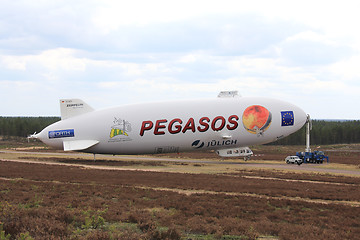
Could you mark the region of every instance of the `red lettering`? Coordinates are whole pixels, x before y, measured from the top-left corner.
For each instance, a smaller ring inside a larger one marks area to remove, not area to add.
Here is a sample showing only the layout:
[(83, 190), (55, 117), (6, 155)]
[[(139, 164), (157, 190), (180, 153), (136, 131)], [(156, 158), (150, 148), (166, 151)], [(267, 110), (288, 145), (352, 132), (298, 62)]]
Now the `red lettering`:
[[(197, 127), (197, 128), (199, 132), (204, 132), (208, 130), (209, 128), (210, 119), (207, 117), (203, 117), (199, 120), (199, 124), (202, 125)], [(209, 123), (207, 123), (203, 121), (207, 121)], [(200, 127), (203, 126), (203, 128)]]
[(229, 130), (233, 130), (237, 129), (239, 125), (238, 120), (239, 122), (239, 117), (236, 115), (231, 115), (226, 119), (222, 116), (217, 116), (212, 120), (208, 117), (203, 117), (199, 119), (198, 124), (200, 125), (196, 126), (195, 123), (194, 118), (189, 118), (184, 127), (182, 125), (183, 121), (179, 118), (175, 118), (170, 121), (168, 125), (166, 123), (168, 122), (167, 119), (161, 119), (156, 121), (155, 124), (151, 121), (143, 121), (140, 132), (140, 136), (144, 135), (146, 131), (150, 131), (154, 126), (154, 135), (165, 135), (166, 133), (165, 129), (167, 128), (168, 133), (172, 134), (176, 134), (181, 132), (185, 133), (190, 129), (194, 134), (196, 130), (200, 132), (206, 132), (210, 127), (214, 131), (219, 131), (223, 130), (225, 126)]
[[(235, 130), (238, 126), (238, 122), (237, 122), (239, 119), (240, 118), (236, 115), (231, 115), (228, 119), (229, 124), (227, 124), (227, 129), (230, 130)], [(231, 123), (232, 125), (232, 126), (230, 125)]]
[[(178, 133), (180, 132), (182, 128), (181, 123), (182, 125), (182, 120), (178, 118), (175, 119), (171, 120), (173, 121), (170, 121), (168, 128), (169, 133), (174, 134)], [(175, 130), (173, 128), (174, 123), (176, 123), (177, 122), (181, 124), (177, 125), (174, 126)]]
[(163, 120), (157, 120), (155, 125), (154, 134), (157, 135), (164, 135), (165, 133), (164, 131), (160, 131), (158, 130), (162, 128), (166, 128), (166, 126), (165, 125), (161, 125), (162, 123), (166, 123), (168, 121), (165, 119), (161, 119)]
[[(211, 127), (213, 131), (219, 131), (223, 129), (224, 127), (226, 122), (225, 118), (221, 116), (218, 116), (214, 118), (212, 122)], [(220, 126), (216, 127), (216, 124), (218, 120), (221, 120), (221, 122)]]
[(192, 130), (190, 131), (195, 132), (195, 126), (194, 119), (192, 118), (190, 118), (184, 127), (182, 131), (184, 133), (188, 130)]
[(153, 122), (151, 121), (143, 121), (142, 124), (140, 132), (140, 136), (143, 136), (145, 131), (151, 130), (153, 126)]

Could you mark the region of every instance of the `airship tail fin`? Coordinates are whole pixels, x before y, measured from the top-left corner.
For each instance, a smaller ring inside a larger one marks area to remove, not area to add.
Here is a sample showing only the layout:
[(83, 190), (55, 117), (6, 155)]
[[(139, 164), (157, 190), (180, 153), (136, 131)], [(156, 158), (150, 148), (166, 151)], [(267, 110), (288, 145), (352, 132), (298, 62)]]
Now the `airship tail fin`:
[(61, 99), (60, 101), (61, 119), (63, 120), (69, 118), (86, 113), (94, 111), (94, 109), (86, 103), (80, 99)]

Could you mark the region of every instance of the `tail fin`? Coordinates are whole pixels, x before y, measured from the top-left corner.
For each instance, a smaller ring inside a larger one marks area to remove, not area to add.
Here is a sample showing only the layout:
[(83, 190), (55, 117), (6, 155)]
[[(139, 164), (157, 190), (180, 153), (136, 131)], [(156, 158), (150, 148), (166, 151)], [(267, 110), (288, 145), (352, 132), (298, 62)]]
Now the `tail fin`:
[(69, 118), (86, 113), (93, 111), (95, 110), (86, 103), (80, 99), (61, 99), (60, 101), (61, 119), (63, 120)]

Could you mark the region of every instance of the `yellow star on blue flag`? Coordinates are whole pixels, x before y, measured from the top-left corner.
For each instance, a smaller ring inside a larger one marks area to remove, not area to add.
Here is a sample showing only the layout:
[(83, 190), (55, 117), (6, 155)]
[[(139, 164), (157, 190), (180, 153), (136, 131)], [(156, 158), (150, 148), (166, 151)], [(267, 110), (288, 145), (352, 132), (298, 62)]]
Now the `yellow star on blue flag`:
[(281, 126), (290, 126), (294, 125), (294, 115), (293, 111), (282, 111), (281, 114)]

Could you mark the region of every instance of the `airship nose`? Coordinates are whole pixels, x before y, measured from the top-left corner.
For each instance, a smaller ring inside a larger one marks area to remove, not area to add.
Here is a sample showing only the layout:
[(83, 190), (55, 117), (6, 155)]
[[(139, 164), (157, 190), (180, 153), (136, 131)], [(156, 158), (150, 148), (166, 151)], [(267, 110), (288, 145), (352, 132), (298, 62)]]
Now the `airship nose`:
[(36, 137), (34, 138), (41, 140), (42, 142), (46, 142), (48, 138), (47, 135), (47, 128), (44, 129), (39, 133), (33, 136)]
[(29, 138), (33, 139), (37, 139), (41, 141), (46, 144), (49, 144), (47, 134), (46, 128), (44, 129), (39, 133), (35, 134), (29, 136)]
[(307, 119), (307, 115), (301, 108), (297, 107), (296, 107), (295, 112), (296, 119), (295, 123), (297, 127), (298, 126), (299, 129), (306, 123)]
[(37, 133), (32, 134), (27, 137), (30, 139), (38, 139), (42, 141), (44, 140), (46, 134), (44, 132), (44, 130), (42, 131), (41, 132), (36, 134)]

